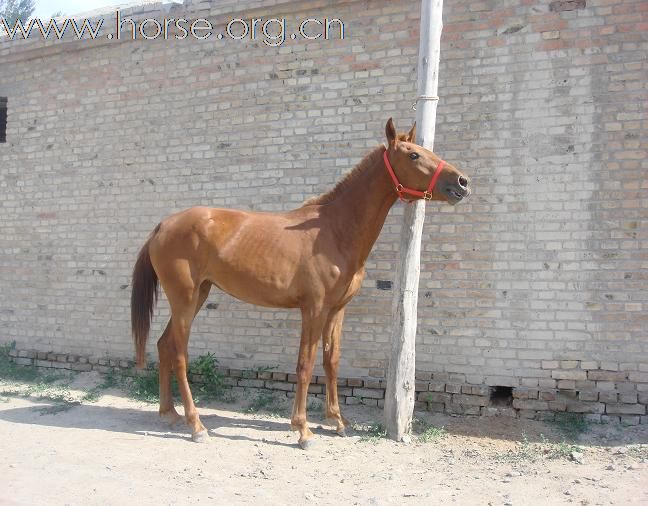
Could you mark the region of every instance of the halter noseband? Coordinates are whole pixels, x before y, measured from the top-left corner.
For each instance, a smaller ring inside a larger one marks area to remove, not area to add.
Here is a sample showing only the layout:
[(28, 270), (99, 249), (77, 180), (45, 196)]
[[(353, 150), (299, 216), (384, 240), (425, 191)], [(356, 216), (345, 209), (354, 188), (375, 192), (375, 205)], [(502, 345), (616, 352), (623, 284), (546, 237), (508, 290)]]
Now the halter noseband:
[(446, 163), (444, 160), (440, 160), (426, 190), (425, 191), (421, 191), (405, 187), (399, 183), (398, 179), (389, 161), (387, 154), (387, 150), (385, 150), (383, 156), (386, 167), (395, 185), (395, 189), (400, 200), (406, 202), (408, 201), (403, 196), (404, 193), (428, 200), (432, 200), (432, 193), (442, 169)]

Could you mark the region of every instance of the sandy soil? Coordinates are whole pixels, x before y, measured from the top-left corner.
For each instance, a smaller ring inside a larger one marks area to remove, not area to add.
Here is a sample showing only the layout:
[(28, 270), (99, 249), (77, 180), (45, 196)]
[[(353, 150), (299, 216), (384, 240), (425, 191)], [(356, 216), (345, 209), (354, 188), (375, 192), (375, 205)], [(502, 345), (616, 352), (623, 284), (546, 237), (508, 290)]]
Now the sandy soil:
[(358, 425), (348, 438), (337, 437), (315, 412), (309, 414), (318, 440), (315, 447), (305, 452), (296, 446), (297, 435), (288, 430), (288, 419), (274, 415), (245, 412), (246, 399), (233, 404), (216, 403), (201, 407), (202, 419), (212, 436), (207, 444), (193, 444), (182, 426), (172, 430), (157, 419), (157, 407), (127, 398), (121, 390), (106, 390), (99, 398), (76, 403), (99, 378), (91, 373), (81, 375), (66, 391), (67, 401), (41, 399), (48, 392), (29, 390), (28, 386), (0, 381), (0, 505), (68, 504), (77, 505), (166, 504), (318, 504), (403, 505), (434, 504), (533, 505), (538, 504), (617, 505), (648, 504), (648, 427), (591, 426), (579, 437), (577, 449), (556, 444), (563, 437), (555, 424), (501, 418), (477, 419), (416, 414), (425, 423), (446, 431), (427, 443), (414, 436), (409, 445), (369, 436), (365, 424), (381, 420), (382, 411), (365, 407), (348, 408), (344, 414)]

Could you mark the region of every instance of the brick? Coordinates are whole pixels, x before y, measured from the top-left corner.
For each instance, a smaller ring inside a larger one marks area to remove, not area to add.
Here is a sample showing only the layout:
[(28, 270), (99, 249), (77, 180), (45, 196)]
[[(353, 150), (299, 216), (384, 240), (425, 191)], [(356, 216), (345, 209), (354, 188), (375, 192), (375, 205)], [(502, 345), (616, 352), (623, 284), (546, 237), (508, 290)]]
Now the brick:
[(593, 370), (595, 371), (587, 371), (587, 377), (589, 380), (602, 381), (608, 381), (613, 382), (626, 380), (627, 376), (627, 372), (611, 371)]
[(514, 408), (506, 407), (501, 407), (485, 406), (481, 408), (480, 413), (481, 416), (491, 417), (492, 416), (503, 416), (513, 418), (517, 417), (517, 413)]
[(446, 392), (449, 393), (460, 393), (461, 391), (461, 385), (453, 384), (446, 384), (445, 389)]
[(629, 426), (633, 426), (637, 425), (641, 422), (641, 418), (640, 416), (632, 415), (621, 415), (620, 418), (620, 422), (622, 425)]
[(520, 399), (537, 399), (539, 394), (538, 390), (534, 389), (521, 388), (513, 389), (513, 398)]
[(462, 404), (448, 403), (446, 406), (445, 410), (448, 414), (467, 415), (471, 415), (476, 416), (480, 414), (480, 406), (476, 405), (474, 406)]
[(374, 389), (378, 389), (382, 388), (382, 384), (380, 380), (374, 379), (365, 379), (363, 383), (364, 388)]
[(559, 380), (587, 380), (587, 372), (582, 370), (574, 369), (570, 369), (566, 370), (552, 370), (552, 378)]
[(416, 380), (423, 382), (429, 382), (432, 378), (432, 373), (427, 371), (422, 371), (416, 370), (415, 375)]
[(80, 372), (87, 372), (92, 370), (92, 365), (87, 363), (76, 363), (71, 366), (72, 370)]
[(265, 387), (272, 390), (289, 391), (293, 391), (295, 386), (293, 383), (291, 383), (280, 381), (273, 381), (265, 380)]
[(611, 403), (607, 403), (606, 406), (606, 414), (623, 414), (642, 415), (646, 415), (646, 406), (639, 404), (631, 404)]
[(628, 374), (628, 377), (629, 381), (637, 383), (648, 383), (648, 372), (641, 372), (633, 371)]
[(451, 401), (452, 395), (447, 393), (433, 392), (429, 392), (426, 396), (427, 402), (436, 403), (447, 403)]
[(598, 392), (590, 391), (580, 391), (578, 395), (578, 398), (582, 401), (597, 401), (599, 396)]
[(415, 391), (418, 392), (424, 392), (428, 391), (428, 383), (424, 382), (416, 382), (415, 385)]
[(571, 390), (571, 391), (575, 390), (575, 381), (566, 379), (562, 379), (557, 381), (556, 385), (559, 390)]
[(429, 384), (429, 390), (435, 392), (444, 392), (446, 387), (445, 383), (437, 382), (432, 380)]
[(242, 378), (244, 379), (238, 379), (237, 386), (238, 386), (246, 388), (262, 388), (266, 385), (265, 384), (264, 380), (260, 379), (248, 379)]
[(461, 404), (467, 406), (488, 406), (490, 401), (488, 397), (471, 395), (455, 394), (452, 397), (451, 402), (454, 404)]
[(445, 411), (445, 403), (428, 402), (428, 411), (438, 413), (444, 413)]
[(601, 402), (608, 403), (614, 403), (618, 402), (618, 394), (617, 392), (613, 392), (605, 391), (606, 392), (601, 392), (597, 395), (599, 395), (599, 399)]
[(588, 413), (601, 414), (605, 412), (605, 404), (596, 402), (588, 402), (576, 401), (572, 400), (567, 402), (566, 411), (576, 413)]
[(353, 395), (357, 397), (363, 398), (380, 399), (384, 397), (384, 391), (376, 389), (360, 388), (353, 388)]
[(637, 403), (638, 399), (638, 396), (636, 392), (632, 392), (628, 393), (620, 393), (618, 399), (620, 403), (627, 403), (632, 404)]
[(610, 391), (615, 390), (616, 386), (616, 384), (612, 382), (606, 381), (597, 381), (596, 385), (596, 389), (602, 392), (603, 391)]
[(513, 399), (513, 406), (515, 409), (528, 410), (545, 410), (549, 409), (549, 405), (547, 401), (533, 400)]

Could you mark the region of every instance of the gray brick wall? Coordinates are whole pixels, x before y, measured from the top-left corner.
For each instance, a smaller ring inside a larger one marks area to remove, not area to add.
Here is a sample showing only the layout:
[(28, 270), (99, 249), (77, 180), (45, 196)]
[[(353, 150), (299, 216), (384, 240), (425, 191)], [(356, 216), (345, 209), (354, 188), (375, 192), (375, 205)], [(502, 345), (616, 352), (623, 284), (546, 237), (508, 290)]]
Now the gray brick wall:
[[(260, 41), (206, 40), (135, 41), (0, 42), (0, 97), (9, 97), (7, 142), (0, 147), (0, 341), (16, 340), (18, 348), (104, 359), (130, 359), (133, 354), (129, 330), (130, 275), (136, 253), (155, 223), (170, 213), (197, 204), (265, 210), (287, 209), (328, 188), (382, 138), (385, 120), (392, 115), (403, 129), (413, 120), (419, 14), (409, 3), (380, 1), (335, 2), (194, 2), (166, 13), (155, 5), (122, 13), (131, 16), (207, 17), (219, 28), (232, 18), (286, 16), (289, 28), (305, 17), (336, 17), (346, 22), (346, 40), (288, 41), (280, 48), (269, 48)], [(646, 8), (641, 0), (604, 0), (581, 2), (463, 1), (445, 3), (436, 151), (473, 177), (475, 193), (470, 202), (456, 208), (428, 205), (421, 273), (417, 368), (430, 384), (420, 402), (479, 412), (482, 401), (466, 401), (473, 388), (514, 387), (514, 409), (531, 414), (546, 410), (579, 410), (575, 402), (589, 403), (591, 415), (645, 416), (648, 387), (647, 291), (648, 267), (646, 156)], [(293, 372), (298, 344), (298, 313), (251, 307), (214, 291), (193, 327), (191, 353), (215, 352), (224, 367), (278, 366), (284, 372)], [(349, 378), (383, 378), (387, 356), (392, 292), (376, 288), (378, 280), (393, 280), (402, 208), (397, 204), (367, 264), (367, 277), (359, 296), (348, 306), (340, 374)], [(169, 312), (162, 300), (155, 316), (150, 352)], [(549, 399), (570, 392), (565, 402)]]

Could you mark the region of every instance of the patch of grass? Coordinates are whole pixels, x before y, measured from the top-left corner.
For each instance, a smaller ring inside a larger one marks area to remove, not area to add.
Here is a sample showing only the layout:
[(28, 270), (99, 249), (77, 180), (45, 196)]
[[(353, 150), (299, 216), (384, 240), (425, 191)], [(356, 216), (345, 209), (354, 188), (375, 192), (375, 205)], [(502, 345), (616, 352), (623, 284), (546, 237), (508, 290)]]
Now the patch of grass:
[(583, 449), (576, 445), (564, 441), (557, 443), (551, 442), (542, 434), (540, 434), (541, 443), (531, 443), (523, 433), (523, 440), (518, 445), (516, 449), (495, 456), (496, 461), (504, 463), (511, 463), (534, 462), (542, 458), (553, 459), (563, 459), (572, 460), (572, 453), (582, 453)]
[(42, 374), (35, 367), (21, 366), (18, 365), (13, 362), (9, 354), (15, 347), (16, 344), (14, 340), (13, 342), (0, 345), (0, 379), (12, 381), (25, 382), (33, 382), (39, 379)]
[(249, 414), (254, 414), (262, 412), (276, 418), (285, 415), (285, 409), (284, 400), (279, 398), (274, 392), (261, 390), (257, 392), (248, 404), (244, 411)]
[(644, 459), (648, 459), (648, 445), (634, 445), (628, 446), (627, 452), (626, 454), (631, 457), (638, 460)]
[(356, 431), (361, 433), (361, 438), (360, 436), (359, 442), (377, 444), (379, 440), (383, 439), (387, 437), (387, 432), (383, 425), (379, 423), (370, 422), (366, 424), (354, 424), (353, 429)]
[(573, 453), (582, 453), (582, 449), (578, 446), (563, 441), (556, 444), (551, 444), (546, 457), (553, 459), (557, 459), (561, 458), (570, 459)]
[(543, 455), (550, 459), (558, 459), (562, 458), (570, 460), (573, 453), (582, 453), (582, 448), (576, 445), (569, 443), (564, 440), (558, 443), (554, 443), (547, 440), (545, 436), (542, 434), (540, 435), (542, 442), (541, 447)]
[(207, 353), (198, 357), (189, 364), (189, 376), (191, 379), (196, 375), (200, 376), (200, 382), (190, 381), (193, 386), (192, 391), (197, 404), (202, 400), (219, 399), (223, 399), (226, 392), (230, 390), (224, 383), (224, 378), (217, 368), (218, 361), (213, 353)]
[(154, 403), (159, 402), (159, 375), (157, 370), (149, 366), (143, 374), (134, 376), (127, 381), (127, 387), (129, 396), (137, 400), (149, 403)]
[(567, 438), (571, 440), (575, 440), (582, 434), (589, 430), (589, 424), (582, 414), (574, 413), (562, 412), (556, 414), (554, 422), (558, 430)]
[(442, 440), (447, 436), (447, 432), (444, 427), (436, 427), (426, 422), (426, 421), (414, 418), (412, 422), (412, 430), (421, 442), (425, 443), (430, 442), (436, 442)]
[(524, 433), (522, 440), (515, 449), (509, 450), (507, 452), (495, 455), (494, 460), (501, 463), (513, 463), (534, 462), (540, 458), (541, 456), (538, 446), (530, 442)]

